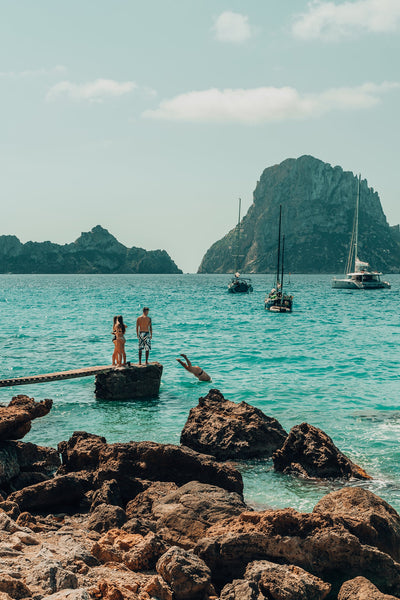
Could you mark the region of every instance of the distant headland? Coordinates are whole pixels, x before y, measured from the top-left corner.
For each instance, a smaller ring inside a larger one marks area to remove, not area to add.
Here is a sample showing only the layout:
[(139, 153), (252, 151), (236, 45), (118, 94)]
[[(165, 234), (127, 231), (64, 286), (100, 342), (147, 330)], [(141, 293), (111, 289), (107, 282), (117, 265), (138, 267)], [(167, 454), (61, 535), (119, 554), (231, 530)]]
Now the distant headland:
[(11, 235), (0, 236), (0, 273), (37, 274), (115, 274), (119, 273), (130, 274), (136, 273), (145, 274), (178, 274), (182, 272), (165, 250), (148, 251), (142, 248), (135, 247), (129, 248), (120, 243), (114, 236), (98, 224), (89, 232), (83, 232), (73, 243), (62, 245), (50, 242), (34, 242), (30, 241), (24, 244), (15, 236)]
[[(283, 227), (285, 238), (285, 261), (287, 271), (301, 273), (344, 273), (353, 223), (357, 189), (357, 179), (354, 174), (310, 156), (305, 155), (295, 159), (288, 159), (279, 164), (265, 169), (257, 183), (253, 196), (253, 203), (240, 224), (239, 249), (237, 226), (211, 246), (204, 256), (198, 270), (199, 273), (225, 273), (234, 272), (236, 254), (238, 269), (244, 273), (272, 273), (276, 267), (276, 252), (279, 206), (282, 205)], [(399, 225), (390, 228), (383, 211), (378, 193), (368, 186), (366, 179), (361, 182), (359, 218), (359, 255), (374, 268), (384, 272), (400, 272), (400, 242)]]

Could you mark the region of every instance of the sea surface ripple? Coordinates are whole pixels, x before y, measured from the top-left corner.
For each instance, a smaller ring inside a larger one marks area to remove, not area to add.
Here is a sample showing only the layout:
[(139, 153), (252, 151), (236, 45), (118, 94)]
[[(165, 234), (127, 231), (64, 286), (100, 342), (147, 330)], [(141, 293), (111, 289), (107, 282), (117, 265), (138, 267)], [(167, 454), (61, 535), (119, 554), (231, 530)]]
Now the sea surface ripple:
[[(229, 400), (249, 402), (280, 421), (286, 430), (305, 421), (323, 429), (341, 450), (373, 476), (373, 480), (362, 484), (400, 510), (400, 453), (399, 358), (400, 330), (399, 315), (400, 275), (391, 275), (392, 290), (349, 291), (331, 289), (329, 275), (291, 275), (289, 289), (294, 295), (294, 312), (290, 314), (271, 314), (264, 310), (263, 301), (273, 282), (273, 276), (253, 275), (254, 294), (233, 296), (227, 293), (228, 275), (1, 275), (0, 298), (2, 315), (0, 333), (1, 379), (111, 363), (113, 347), (111, 332), (113, 314), (122, 314), (128, 326), (126, 348), (129, 361), (137, 361), (135, 322), (143, 305), (149, 305), (154, 329), (152, 359), (165, 365), (159, 399), (113, 402), (95, 400), (93, 377), (67, 381), (0, 389), (0, 402), (8, 403), (13, 395), (24, 393), (36, 399), (54, 398), (54, 406), (49, 415), (34, 422), (26, 441), (55, 446), (78, 429), (106, 436), (107, 441), (151, 440), (177, 444), (189, 411), (211, 387), (219, 389)], [(271, 459), (236, 463), (244, 478), (246, 500), (257, 506), (292, 507), (309, 511), (325, 493), (342, 486), (343, 482), (314, 482), (274, 473)], [(213, 376), (212, 384), (199, 383), (175, 361), (182, 351)]]

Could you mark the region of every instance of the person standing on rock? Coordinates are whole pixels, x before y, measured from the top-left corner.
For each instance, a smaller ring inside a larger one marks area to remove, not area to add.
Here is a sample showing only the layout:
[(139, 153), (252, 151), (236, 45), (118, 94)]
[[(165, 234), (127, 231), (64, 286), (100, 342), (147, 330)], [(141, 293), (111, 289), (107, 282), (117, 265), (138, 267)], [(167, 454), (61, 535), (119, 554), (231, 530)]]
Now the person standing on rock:
[(149, 307), (144, 307), (142, 315), (138, 317), (136, 325), (136, 329), (137, 335), (139, 342), (139, 365), (141, 365), (142, 355), (143, 350), (145, 350), (145, 364), (148, 364), (149, 353), (151, 349), (152, 329), (152, 323), (151, 319), (148, 315), (149, 311)]
[(186, 364), (181, 360), (180, 359), (176, 359), (178, 362), (180, 364), (188, 371), (194, 375), (201, 381), (210, 382), (211, 378), (201, 367), (192, 365), (191, 362), (185, 354), (179, 354), (185, 359), (186, 363)]

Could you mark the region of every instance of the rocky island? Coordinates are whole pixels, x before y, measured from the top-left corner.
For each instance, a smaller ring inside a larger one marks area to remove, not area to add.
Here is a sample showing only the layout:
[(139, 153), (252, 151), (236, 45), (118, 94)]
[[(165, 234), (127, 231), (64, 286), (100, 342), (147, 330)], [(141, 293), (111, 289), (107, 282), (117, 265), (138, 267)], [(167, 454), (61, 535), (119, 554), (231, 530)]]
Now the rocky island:
[(89, 232), (82, 233), (78, 239), (69, 244), (62, 245), (50, 242), (28, 242), (24, 244), (15, 236), (6, 235), (0, 236), (0, 273), (41, 274), (89, 274), (104, 273), (177, 274), (182, 272), (173, 261), (165, 250), (148, 251), (142, 248), (135, 247), (129, 248), (120, 243), (114, 236), (98, 224)]
[[(288, 159), (277, 165), (265, 169), (257, 183), (253, 196), (253, 204), (241, 222), (240, 248), (236, 250), (237, 228), (232, 230), (209, 248), (202, 260), (198, 273), (233, 273), (235, 262), (232, 254), (239, 254), (239, 270), (244, 273), (272, 273), (276, 267), (276, 252), (279, 206), (282, 205), (285, 242), (286, 271), (301, 273), (344, 273), (353, 223), (357, 189), (357, 179), (354, 174), (310, 156), (302, 156), (297, 159)], [(361, 183), (359, 222), (359, 253), (362, 260), (370, 263), (373, 268), (385, 272), (400, 272), (400, 239), (398, 226), (390, 227), (383, 212), (379, 196), (363, 179)]]

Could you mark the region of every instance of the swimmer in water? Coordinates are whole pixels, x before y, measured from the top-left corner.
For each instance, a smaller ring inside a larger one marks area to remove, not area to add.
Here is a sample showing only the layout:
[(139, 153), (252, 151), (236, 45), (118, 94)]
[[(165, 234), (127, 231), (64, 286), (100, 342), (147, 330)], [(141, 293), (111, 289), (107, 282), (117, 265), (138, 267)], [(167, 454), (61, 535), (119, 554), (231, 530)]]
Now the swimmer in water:
[(176, 359), (185, 369), (191, 373), (201, 381), (207, 382), (211, 382), (211, 378), (201, 367), (197, 366), (193, 366), (188, 358), (185, 354), (180, 354), (180, 356), (181, 356), (185, 359), (186, 363), (179, 359)]

